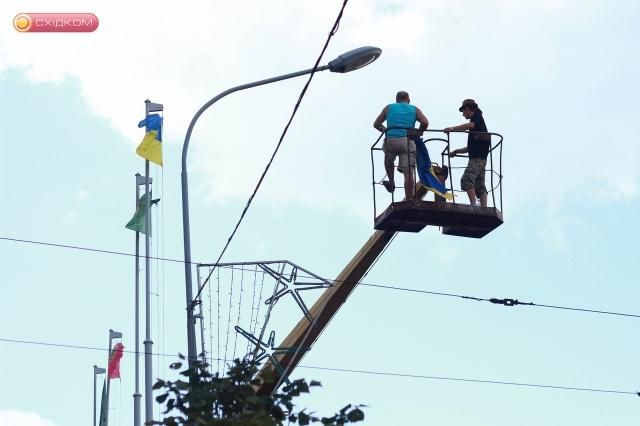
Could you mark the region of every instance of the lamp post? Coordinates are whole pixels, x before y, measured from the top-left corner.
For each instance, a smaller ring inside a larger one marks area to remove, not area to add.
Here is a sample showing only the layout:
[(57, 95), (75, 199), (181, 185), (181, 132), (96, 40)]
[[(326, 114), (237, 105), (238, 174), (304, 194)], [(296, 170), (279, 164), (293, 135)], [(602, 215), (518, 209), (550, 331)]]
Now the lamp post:
[[(288, 79), (305, 75), (314, 72), (313, 68), (233, 87), (217, 95), (202, 106), (196, 113), (189, 124), (182, 149), (182, 170), (181, 175), (182, 195), (183, 231), (187, 318), (188, 359), (190, 366), (196, 359), (195, 316), (193, 312), (193, 304), (191, 262), (191, 252), (188, 191), (187, 153), (192, 132), (197, 121), (204, 112), (216, 102), (230, 94), (239, 91)], [(316, 68), (316, 72), (328, 70), (339, 73), (345, 73), (362, 68), (376, 60), (381, 54), (381, 48), (367, 46), (358, 48), (345, 53), (323, 66)]]

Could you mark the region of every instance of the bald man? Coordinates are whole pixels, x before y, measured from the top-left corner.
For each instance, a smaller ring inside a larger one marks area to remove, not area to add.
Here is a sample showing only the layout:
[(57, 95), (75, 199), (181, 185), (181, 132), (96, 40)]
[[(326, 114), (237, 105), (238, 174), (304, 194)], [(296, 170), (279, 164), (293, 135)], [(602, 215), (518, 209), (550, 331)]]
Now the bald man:
[[(395, 160), (399, 157), (398, 171), (404, 175), (404, 185), (406, 201), (415, 197), (415, 184), (416, 147), (414, 141), (408, 138), (408, 129), (413, 129), (417, 120), (420, 124), (418, 131), (422, 132), (428, 128), (429, 123), (426, 117), (420, 109), (410, 104), (410, 98), (408, 93), (404, 91), (399, 91), (396, 96), (396, 102), (386, 106), (375, 120), (373, 126), (378, 130), (385, 133), (385, 139), (383, 145), (383, 151), (385, 155), (384, 165), (389, 180), (382, 182), (388, 192), (393, 193), (395, 188)], [(387, 124), (386, 128), (383, 124), (385, 120)]]

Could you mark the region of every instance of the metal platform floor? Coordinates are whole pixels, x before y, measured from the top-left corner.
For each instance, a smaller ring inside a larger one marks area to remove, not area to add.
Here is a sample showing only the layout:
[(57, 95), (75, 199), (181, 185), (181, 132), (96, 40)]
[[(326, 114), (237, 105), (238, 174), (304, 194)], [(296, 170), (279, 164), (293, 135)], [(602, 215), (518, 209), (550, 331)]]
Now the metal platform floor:
[(442, 234), (475, 238), (482, 238), (503, 223), (502, 213), (497, 208), (473, 206), (465, 204), (451, 203), (417, 200), (403, 201), (393, 203), (375, 219), (375, 229), (380, 230), (403, 232), (419, 232), (428, 225), (442, 227)]

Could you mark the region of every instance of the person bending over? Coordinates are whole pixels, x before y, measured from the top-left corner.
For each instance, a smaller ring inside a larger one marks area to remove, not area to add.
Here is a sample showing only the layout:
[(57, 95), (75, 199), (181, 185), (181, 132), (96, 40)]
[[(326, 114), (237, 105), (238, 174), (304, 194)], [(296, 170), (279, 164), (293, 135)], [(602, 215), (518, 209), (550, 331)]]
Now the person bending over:
[[(410, 98), (408, 93), (404, 91), (399, 91), (396, 96), (396, 103), (386, 105), (375, 121), (373, 126), (378, 130), (385, 133), (385, 139), (382, 148), (385, 156), (384, 163), (386, 172), (389, 180), (382, 183), (391, 194), (395, 188), (394, 170), (396, 157), (399, 157), (398, 171), (404, 175), (404, 184), (406, 201), (414, 198), (416, 184), (415, 179), (416, 151), (415, 142), (408, 138), (408, 129), (413, 129), (417, 120), (420, 124), (419, 132), (426, 130), (429, 124), (428, 120), (420, 109), (410, 104)], [(386, 128), (383, 124), (385, 120), (387, 124)]]

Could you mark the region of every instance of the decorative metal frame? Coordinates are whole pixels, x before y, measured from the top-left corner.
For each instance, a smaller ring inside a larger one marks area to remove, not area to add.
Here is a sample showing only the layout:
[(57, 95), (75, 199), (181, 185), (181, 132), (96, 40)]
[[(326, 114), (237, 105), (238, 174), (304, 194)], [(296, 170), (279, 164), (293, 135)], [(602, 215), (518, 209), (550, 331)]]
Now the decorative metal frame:
[[(254, 346), (252, 359), (259, 364), (267, 358), (283, 376), (284, 370), (276, 356), (301, 351), (309, 351), (311, 347), (279, 347), (275, 345), (275, 330), (271, 330), (267, 342), (262, 339), (269, 322), (270, 312), (280, 299), (288, 295), (292, 297), (309, 322), (313, 323), (314, 319), (300, 293), (306, 291), (332, 287), (332, 281), (323, 278), (288, 260), (273, 260), (270, 261), (230, 262), (214, 264), (197, 264), (198, 276), (200, 278), (200, 268), (243, 268), (247, 266), (256, 266), (275, 280), (274, 293), (263, 302), (269, 307), (260, 335), (256, 336), (238, 325), (234, 325), (234, 330)], [(201, 323), (201, 327), (204, 327), (203, 313), (197, 316)], [(204, 334), (202, 330), (200, 338), (204, 339)]]

